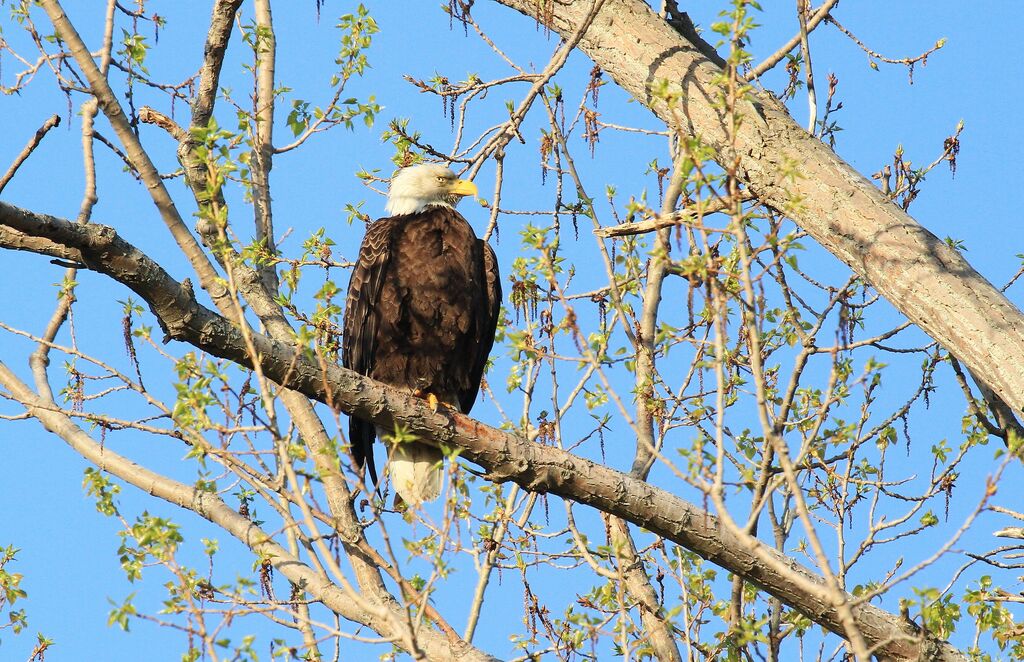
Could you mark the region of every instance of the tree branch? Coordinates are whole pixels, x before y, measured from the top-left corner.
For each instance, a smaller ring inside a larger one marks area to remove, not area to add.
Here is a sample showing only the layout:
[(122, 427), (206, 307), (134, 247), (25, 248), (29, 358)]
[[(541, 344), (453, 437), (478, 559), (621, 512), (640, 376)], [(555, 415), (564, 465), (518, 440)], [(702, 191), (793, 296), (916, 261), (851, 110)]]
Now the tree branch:
[(1, 193), (20, 167), (36, 148), (46, 134), (54, 127), (59, 125), (61, 120), (59, 115), (54, 114), (43, 123), (12, 163), (6, 172), (0, 179), (0, 191)]
[(210, 24), (204, 48), (204, 62), (200, 71), (198, 93), (192, 103), (191, 126), (206, 128), (212, 115), (217, 94), (224, 56), (229, 42), (236, 14), (244, 0), (217, 0), (212, 11)]
[[(256, 74), (253, 115), (251, 120), (253, 145), (251, 164), (252, 194), (257, 240), (263, 242), (265, 248), (270, 255), (276, 254), (270, 188), (270, 174), (273, 164), (273, 137), (275, 90), (276, 41), (269, 0), (256, 0), (255, 7), (257, 26), (254, 38), (255, 69)], [(267, 291), (276, 292), (278, 287), (276, 270), (272, 263), (260, 270)]]
[(839, 0), (826, 0), (806, 23), (806, 27), (802, 26), (799, 32), (785, 44), (753, 69), (747, 76), (748, 80), (756, 79), (778, 64), (787, 54), (800, 44), (806, 33), (813, 31), (821, 22), (828, 17), (832, 9), (838, 4)]
[[(594, 230), (594, 234), (603, 238), (621, 237), (647, 233), (680, 225), (689, 225), (698, 223), (701, 217), (734, 208), (734, 201), (729, 197), (716, 197), (709, 199), (703, 199), (688, 207), (668, 213), (663, 213), (649, 220), (608, 226)], [(741, 194), (741, 201), (746, 202), (754, 198)], [(699, 203), (700, 207), (699, 212), (696, 207)]]
[[(554, 447), (543, 446), (452, 412), (434, 412), (425, 401), (332, 364), (321, 364), (292, 345), (252, 332), (249, 339), (266, 377), (328, 405), (383, 426), (400, 424), (418, 439), (458, 447), (462, 457), (484, 468), (493, 482), (513, 481), (531, 492), (550, 493), (582, 503), (632, 523), (688, 549), (755, 584), (831, 631), (841, 635), (845, 632), (836, 606), (820, 596), (825, 595), (823, 579), (763, 543), (720, 526), (716, 518), (699, 507), (645, 482)], [(126, 285), (147, 302), (168, 336), (244, 366), (251, 366), (251, 356), (240, 328), (198, 303), (188, 285), (177, 282), (156, 263), (119, 237), (111, 228), (98, 225), (83, 226), (53, 216), (37, 214), (0, 202), (0, 225), (79, 251), (85, 265)], [(852, 608), (858, 629), (877, 654), (900, 660), (964, 660), (963, 654), (944, 642), (933, 640), (903, 619), (847, 594), (844, 599)]]

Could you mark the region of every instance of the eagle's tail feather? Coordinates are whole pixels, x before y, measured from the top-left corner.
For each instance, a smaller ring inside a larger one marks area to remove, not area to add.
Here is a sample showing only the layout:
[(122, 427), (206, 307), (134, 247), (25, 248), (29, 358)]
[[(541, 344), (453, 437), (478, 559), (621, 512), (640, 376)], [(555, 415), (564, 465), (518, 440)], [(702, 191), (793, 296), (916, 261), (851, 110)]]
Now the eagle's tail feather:
[(388, 472), (395, 489), (404, 501), (411, 506), (436, 499), (440, 494), (443, 481), (443, 455), (440, 449), (426, 444), (412, 441), (390, 445), (389, 452)]
[(365, 465), (369, 472), (373, 486), (377, 486), (378, 478), (373, 456), (373, 444), (375, 433), (375, 425), (351, 415), (349, 422), (349, 439), (351, 446), (351, 452), (359, 469)]

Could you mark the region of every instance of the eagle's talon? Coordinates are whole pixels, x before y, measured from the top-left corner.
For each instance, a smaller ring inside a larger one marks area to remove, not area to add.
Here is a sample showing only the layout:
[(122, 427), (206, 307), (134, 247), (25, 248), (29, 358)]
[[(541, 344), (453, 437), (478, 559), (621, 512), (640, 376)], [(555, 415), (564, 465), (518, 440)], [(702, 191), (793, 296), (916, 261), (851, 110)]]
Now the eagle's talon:
[(440, 406), (443, 404), (434, 393), (430, 392), (423, 388), (418, 388), (413, 391), (413, 396), (418, 398), (425, 399), (430, 407), (433, 413), (438, 413)]
[(435, 393), (429, 391), (425, 388), (417, 388), (412, 393), (414, 397), (426, 400), (433, 413), (439, 413), (442, 408), (450, 412), (460, 411), (455, 406), (439, 399)]

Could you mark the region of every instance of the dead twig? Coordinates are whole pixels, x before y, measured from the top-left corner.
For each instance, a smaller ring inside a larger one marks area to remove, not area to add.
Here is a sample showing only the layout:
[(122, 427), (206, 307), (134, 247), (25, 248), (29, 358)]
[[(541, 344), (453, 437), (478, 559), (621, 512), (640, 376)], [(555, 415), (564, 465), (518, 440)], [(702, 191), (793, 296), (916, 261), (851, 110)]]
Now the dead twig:
[[(627, 223), (595, 229), (594, 234), (602, 238), (608, 238), (628, 236), (653, 232), (664, 228), (687, 224), (695, 222), (698, 217), (698, 211), (694, 205), (677, 211), (668, 215), (659, 215), (651, 219), (634, 223)], [(717, 198), (701, 202), (700, 215), (706, 215), (731, 209), (734, 203), (731, 199), (727, 198)], [(740, 202), (747, 202), (754, 199), (750, 194), (741, 194)]]
[(61, 120), (59, 115), (54, 114), (43, 123), (23, 149), (17, 156), (12, 164), (0, 180), (0, 191), (1, 193), (20, 167), (27, 159), (40, 143), (44, 136), (53, 128), (60, 125)]

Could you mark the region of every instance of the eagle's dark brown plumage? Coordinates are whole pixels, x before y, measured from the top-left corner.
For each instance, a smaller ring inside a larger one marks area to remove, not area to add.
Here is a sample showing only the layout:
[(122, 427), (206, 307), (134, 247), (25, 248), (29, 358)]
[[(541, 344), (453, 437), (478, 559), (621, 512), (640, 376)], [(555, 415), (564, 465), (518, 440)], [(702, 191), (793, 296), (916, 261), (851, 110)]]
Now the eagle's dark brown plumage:
[[(497, 258), (488, 244), (477, 238), (469, 222), (447, 203), (448, 195), (416, 212), (383, 218), (368, 226), (351, 279), (344, 318), (343, 366), (390, 385), (433, 395), (441, 401), (467, 414), (476, 400), (484, 367), (493, 343), (501, 298)], [(405, 501), (413, 503), (436, 497), (440, 486), (440, 451), (426, 444), (411, 442), (390, 450), (393, 483)], [(373, 424), (351, 416), (349, 430), (352, 454), (358, 465), (366, 464), (375, 483), (377, 479), (371, 446), (378, 433)], [(408, 478), (405, 485), (395, 478), (396, 453), (400, 449), (404, 459), (420, 465), (421, 474), (431, 468), (432, 486), (409, 488), (408, 481), (428, 480)], [(448, 174), (431, 176), (438, 186), (460, 181), (446, 169), (440, 169)]]

